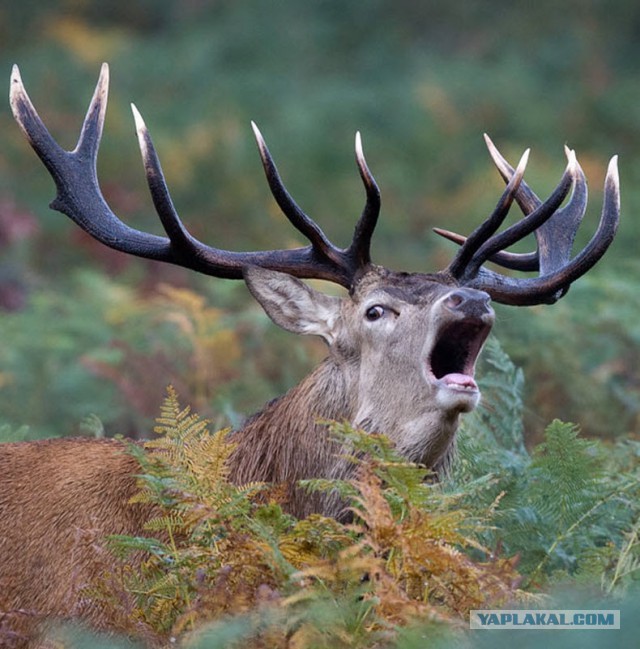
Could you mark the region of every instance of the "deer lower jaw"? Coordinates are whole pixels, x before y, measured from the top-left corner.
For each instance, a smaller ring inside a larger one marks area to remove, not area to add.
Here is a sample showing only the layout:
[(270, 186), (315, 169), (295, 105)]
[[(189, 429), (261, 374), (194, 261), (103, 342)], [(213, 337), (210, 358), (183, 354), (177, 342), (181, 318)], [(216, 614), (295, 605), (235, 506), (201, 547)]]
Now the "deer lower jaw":
[(480, 392), (476, 382), (471, 375), (460, 373), (450, 373), (438, 379), (432, 375), (431, 379), (431, 383), (435, 389), (435, 394), (436, 402), (441, 409), (447, 411), (464, 412), (468, 412), (472, 410), (478, 405), (480, 398)]

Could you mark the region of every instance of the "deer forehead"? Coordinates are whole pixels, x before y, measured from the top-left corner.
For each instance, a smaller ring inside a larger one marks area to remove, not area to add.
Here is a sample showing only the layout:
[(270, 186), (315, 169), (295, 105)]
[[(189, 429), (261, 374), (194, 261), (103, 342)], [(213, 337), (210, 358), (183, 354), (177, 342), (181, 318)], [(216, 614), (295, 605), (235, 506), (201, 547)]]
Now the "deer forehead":
[(386, 298), (416, 306), (428, 306), (447, 294), (457, 287), (457, 283), (446, 275), (441, 273), (431, 274), (400, 272), (392, 271), (383, 267), (374, 266), (357, 281), (351, 291), (351, 297), (356, 304), (366, 304), (377, 297)]

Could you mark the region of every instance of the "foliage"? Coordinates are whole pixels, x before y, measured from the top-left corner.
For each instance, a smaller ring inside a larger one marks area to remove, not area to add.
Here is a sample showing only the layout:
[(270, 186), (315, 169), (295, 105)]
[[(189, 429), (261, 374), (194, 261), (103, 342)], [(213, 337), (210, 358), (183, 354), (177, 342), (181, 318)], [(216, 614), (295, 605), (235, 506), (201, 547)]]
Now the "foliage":
[[(145, 555), (138, 568), (106, 573), (92, 596), (112, 602), (130, 601), (122, 627), (150, 638), (180, 635), (226, 615), (249, 615), (256, 642), (268, 642), (275, 646), (367, 646), (393, 636), (395, 627), (418, 618), (461, 625), (470, 608), (497, 605), (520, 595), (516, 585), (519, 579), (509, 558), (473, 560), (465, 550), (479, 547), (474, 531), (466, 528), (464, 510), (453, 506), (450, 496), (424, 481), (425, 469), (402, 461), (383, 436), (371, 437), (342, 423), (331, 426), (332, 433), (359, 456), (357, 475), (351, 482), (354, 521), (347, 525), (316, 515), (298, 521), (281, 511), (278, 486), (255, 484), (236, 486), (228, 481), (228, 460), (233, 452), (233, 436), (226, 431), (210, 433), (206, 421), (179, 406), (175, 391), (170, 388), (155, 430), (163, 436), (146, 444), (145, 451), (132, 447), (142, 466), (141, 490), (135, 501), (152, 505), (155, 512), (146, 525), (149, 538), (114, 537), (111, 542), (118, 555), (131, 559), (132, 552)], [(112, 592), (116, 575), (123, 580), (120, 592)]]
[[(299, 521), (283, 512), (278, 485), (234, 485), (228, 481), (228, 463), (235, 445), (229, 431), (209, 432), (208, 422), (179, 405), (176, 392), (170, 388), (155, 429), (161, 436), (146, 444), (146, 449), (132, 448), (141, 463), (141, 490), (135, 500), (153, 506), (146, 537), (113, 537), (113, 550), (133, 568), (105, 573), (103, 584), (92, 592), (99, 600), (128, 602), (122, 628), (152, 641), (174, 636), (187, 646), (208, 647), (222, 641), (273, 647), (412, 647), (419, 637), (441, 637), (444, 644), (466, 642), (464, 630), (469, 609), (506, 607), (516, 602), (528, 607), (563, 606), (564, 588), (596, 590), (604, 597), (619, 598), (632, 593), (640, 571), (638, 524), (640, 520), (640, 447), (631, 440), (613, 447), (580, 438), (576, 426), (555, 421), (546, 429), (545, 440), (529, 453), (522, 444), (521, 395), (511, 381), (520, 374), (495, 341), (489, 343), (485, 388), (491, 402), (472, 417), (461, 434), (458, 464), (446, 481), (434, 483), (425, 469), (402, 460), (385, 436), (367, 434), (340, 422), (327, 425), (357, 469), (350, 481), (307, 480), (308, 489), (338, 489), (351, 504), (354, 520), (344, 524), (315, 515)], [(510, 424), (519, 434), (506, 435)]]
[(579, 422), (585, 433), (611, 439), (637, 429), (640, 409), (640, 393), (637, 380), (639, 328), (637, 313), (639, 305), (634, 280), (629, 279), (638, 271), (637, 261), (628, 261), (623, 268), (603, 270), (598, 274), (584, 277), (572, 287), (566, 302), (561, 302), (550, 309), (527, 314), (514, 310), (500, 324), (500, 336), (514, 361), (521, 366), (526, 361), (528, 404), (535, 404), (535, 410), (527, 411), (526, 426), (532, 441), (539, 439), (544, 423), (561, 411), (567, 420)]
[[(640, 224), (629, 216), (640, 210), (638, 113), (628, 109), (640, 100), (636, 72), (638, 3), (568, 2), (567, 20), (548, 20), (558, 14), (556, 4), (520, 0), (498, 7), (471, 0), (461, 9), (450, 2), (370, 2), (294, 3), (141, 1), (132, 3), (56, 1), (6, 4), (0, 8), (1, 67), (8, 79), (10, 63), (19, 62), (28, 88), (53, 134), (71, 148), (102, 59), (111, 62), (114, 81), (98, 169), (106, 198), (133, 227), (158, 232), (144, 184), (127, 102), (136, 101), (152, 130), (175, 201), (190, 230), (207, 242), (232, 249), (278, 248), (299, 243), (263, 187), (247, 121), (258, 119), (293, 194), (338, 243), (347, 241), (363, 199), (347, 144), (357, 127), (364, 135), (368, 159), (382, 187), (385, 211), (376, 235), (374, 258), (392, 267), (423, 271), (445, 266), (452, 249), (427, 234), (433, 224), (468, 233), (490, 209), (502, 188), (481, 147), (480, 133), (488, 131), (511, 160), (529, 143), (535, 147), (527, 180), (542, 196), (550, 192), (562, 170), (560, 142), (576, 147), (596, 205), (608, 155), (621, 153), (623, 222), (612, 251), (553, 308), (498, 309), (497, 334), (528, 380), (526, 395), (521, 391), (523, 375), (490, 343), (483, 376), (484, 407), (465, 420), (453, 473), (442, 486), (393, 496), (411, 470), (390, 491), (377, 471), (359, 479), (384, 482), (367, 488), (383, 494), (394, 518), (402, 515), (405, 499), (428, 511), (442, 497), (442, 512), (464, 511), (461, 534), (474, 544), (464, 550), (474, 565), (487, 561), (486, 548), (502, 560), (516, 558), (526, 592), (548, 591), (556, 581), (632, 598), (638, 575), (638, 489), (640, 406), (637, 242)], [(246, 307), (247, 293), (233, 283), (186, 277), (186, 273), (124, 258), (78, 235), (64, 218), (47, 210), (53, 187), (5, 109), (0, 114), (0, 338), (0, 440), (75, 433), (80, 428), (138, 436), (158, 409), (161, 390), (169, 381), (206, 417), (220, 412), (233, 421), (291, 385), (320, 354), (316, 347), (265, 331), (264, 320)], [(336, 535), (335, 552), (349, 542), (326, 521), (291, 522), (279, 508), (277, 496), (266, 488), (246, 503), (246, 526), (263, 507), (271, 548), (300, 524), (313, 561), (318, 559), (319, 537)], [(277, 622), (283, 593), (263, 590), (254, 608), (216, 624), (201, 641), (204, 647), (243, 641)], [(301, 627), (323, 629), (342, 614), (342, 628), (357, 629), (373, 615), (362, 598), (335, 599), (330, 587), (327, 599), (296, 608)], [(422, 647), (437, 634), (432, 623), (427, 631), (409, 625), (398, 638), (407, 647)], [(559, 416), (606, 442), (584, 441), (570, 424), (547, 423)], [(362, 451), (393, 465), (382, 442)], [(333, 486), (358, 501), (364, 497), (354, 484)], [(283, 565), (302, 570), (283, 545)], [(168, 294), (157, 288), (166, 283), (189, 288)], [(586, 215), (585, 229), (594, 230), (592, 215)], [(350, 541), (363, 531), (348, 529)]]
[[(79, 423), (91, 416), (98, 417), (110, 434), (118, 433), (136, 437), (147, 428), (157, 410), (167, 380), (171, 380), (203, 412), (211, 412), (215, 403), (223, 411), (225, 402), (239, 385), (235, 382), (241, 349), (236, 330), (240, 319), (207, 306), (203, 297), (189, 290), (160, 285), (142, 297), (123, 285), (96, 273), (80, 272), (74, 274), (60, 290), (32, 293), (26, 309), (4, 314), (0, 321), (0, 335), (11, 343), (0, 348), (0, 408), (2, 419), (12, 429), (27, 423), (29, 431), (25, 436), (58, 436), (75, 432), (86, 432)], [(243, 406), (242, 398), (236, 394), (235, 407)], [(253, 325), (247, 324), (244, 331), (251, 332)], [(0, 440), (7, 438), (0, 429)]]
[[(205, 298), (189, 289), (160, 284), (145, 298), (123, 302), (108, 312), (108, 320), (114, 327), (115, 333), (123, 338), (112, 341), (109, 346), (116, 353), (106, 358), (85, 358), (83, 364), (94, 373), (114, 383), (128, 402), (141, 414), (151, 418), (157, 409), (157, 399), (164, 386), (160, 384), (168, 376), (200, 411), (209, 412), (215, 396), (223, 400), (224, 386), (235, 378), (240, 354), (240, 346), (237, 334), (232, 327), (238, 323), (217, 308), (207, 306)], [(170, 347), (171, 359), (166, 355)]]
[[(547, 422), (556, 417), (576, 422), (587, 435), (614, 437), (639, 430), (637, 287), (640, 271), (635, 258), (640, 226), (631, 216), (640, 209), (640, 190), (632, 180), (637, 176), (639, 119), (630, 108), (640, 100), (636, 69), (638, 7), (634, 2), (570, 1), (567, 20), (548, 21), (556, 12), (550, 2), (512, 2), (501, 8), (474, 0), (461, 12), (447, 2), (370, 2), (365, 12), (356, 1), (311, 3), (191, 2), (142, 0), (129, 4), (38, 0), (0, 8), (1, 66), (7, 80), (11, 63), (19, 62), (28, 88), (53, 134), (72, 148), (101, 60), (112, 64), (112, 89), (98, 169), (106, 198), (132, 227), (157, 232), (159, 227), (145, 188), (128, 103), (135, 100), (151, 128), (176, 205), (188, 227), (203, 241), (234, 250), (277, 248), (301, 243), (269, 197), (250, 135), (249, 118), (260, 123), (292, 194), (340, 246), (347, 242), (362, 205), (362, 192), (349, 149), (354, 130), (362, 130), (369, 162), (383, 190), (384, 210), (374, 244), (374, 258), (392, 267), (424, 271), (442, 267), (451, 259), (452, 247), (428, 234), (435, 224), (468, 234), (495, 202), (502, 187), (482, 147), (481, 132), (489, 132), (511, 161), (529, 144), (534, 148), (527, 180), (541, 196), (548, 195), (562, 172), (562, 142), (575, 147), (590, 181), (593, 205), (578, 238), (583, 244), (593, 230), (607, 158), (620, 153), (624, 220), (612, 251), (553, 308), (502, 311), (499, 319), (500, 339), (528, 376), (526, 432), (537, 443)], [(23, 424), (14, 409), (34, 413), (33, 434), (67, 434), (87, 412), (76, 412), (81, 403), (104, 419), (107, 431), (130, 432), (145, 425), (160, 404), (146, 395), (136, 404), (145, 414), (129, 422), (112, 388), (100, 389), (75, 362), (92, 344), (108, 373), (113, 357), (134, 357), (128, 336), (115, 337), (126, 345), (104, 351), (105, 339), (83, 332), (77, 337), (62, 329), (69, 320), (34, 305), (49, 291), (49, 303), (64, 302), (70, 269), (89, 267), (123, 284), (139, 298), (157, 283), (187, 284), (221, 308), (230, 306), (219, 284), (125, 258), (78, 235), (66, 218), (47, 210), (53, 187), (5, 109), (0, 112), (0, 304), (25, 311), (21, 329), (3, 332), (6, 348), (25, 349), (20, 330), (32, 332), (32, 345), (39, 347), (37, 323), (51, 322), (75, 349), (46, 351), (28, 359), (19, 381), (28, 401), (7, 397), (10, 424)], [(192, 402), (203, 412), (248, 412), (289, 384), (277, 362), (259, 362), (240, 402), (204, 403), (206, 389)], [(171, 341), (159, 334), (154, 354), (155, 376), (172, 356)], [(94, 307), (83, 319), (102, 329), (97, 294), (87, 299)], [(176, 376), (165, 376), (190, 400), (192, 396)], [(239, 289), (232, 299), (235, 308), (247, 302), (248, 295)], [(0, 378), (16, 369), (0, 358)], [(86, 399), (69, 399), (72, 383)], [(123, 389), (120, 370), (113, 379)], [(21, 295), (7, 300), (6, 291)]]
[[(486, 363), (495, 369), (487, 375), (484, 393), (487, 404), (465, 420), (459, 435), (459, 460), (447, 488), (471, 492), (462, 501), (474, 507), (480, 519), (488, 509), (494, 512), (494, 522), (480, 535), (486, 547), (499, 548), (509, 556), (519, 556), (518, 568), (526, 576), (525, 585), (534, 588), (567, 578), (588, 578), (594, 574), (606, 584), (612, 579), (616, 586), (606, 588), (609, 592), (622, 585), (615, 576), (615, 563), (629, 554), (622, 549), (636, 543), (633, 531), (640, 515), (640, 477), (639, 444), (633, 440), (619, 441), (613, 445), (581, 438), (575, 425), (554, 421), (546, 429), (543, 440), (529, 454), (518, 437), (510, 439), (504, 435), (505, 428), (522, 432), (522, 399), (510, 380), (519, 373), (494, 340), (488, 345)], [(499, 427), (494, 425), (496, 412), (500, 414)]]
[[(107, 343), (113, 333), (105, 318), (108, 311), (122, 301), (131, 299), (131, 294), (125, 287), (108, 282), (96, 274), (78, 273), (68, 282), (66, 291), (55, 292), (45, 291), (32, 294), (26, 309), (3, 314), (0, 320), (0, 335), (5, 342), (0, 349), (0, 404), (1, 420), (13, 428), (26, 424), (30, 427), (28, 436), (59, 436), (77, 430), (78, 422), (93, 412), (107, 420), (103, 404), (110, 403), (109, 424), (123, 416), (123, 407), (114, 402), (111, 388), (94, 380), (79, 360)], [(3, 440), (8, 439), (1, 433)]]

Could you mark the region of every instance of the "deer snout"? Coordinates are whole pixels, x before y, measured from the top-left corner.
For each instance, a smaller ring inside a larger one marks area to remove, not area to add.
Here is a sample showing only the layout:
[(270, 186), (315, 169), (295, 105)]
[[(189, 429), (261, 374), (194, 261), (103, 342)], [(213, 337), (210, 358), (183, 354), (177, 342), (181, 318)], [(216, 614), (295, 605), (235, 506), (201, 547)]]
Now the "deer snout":
[(449, 310), (457, 314), (469, 317), (481, 318), (485, 320), (493, 317), (494, 313), (490, 303), (491, 299), (487, 293), (475, 289), (465, 288), (459, 288), (449, 294), (444, 301), (444, 306)]

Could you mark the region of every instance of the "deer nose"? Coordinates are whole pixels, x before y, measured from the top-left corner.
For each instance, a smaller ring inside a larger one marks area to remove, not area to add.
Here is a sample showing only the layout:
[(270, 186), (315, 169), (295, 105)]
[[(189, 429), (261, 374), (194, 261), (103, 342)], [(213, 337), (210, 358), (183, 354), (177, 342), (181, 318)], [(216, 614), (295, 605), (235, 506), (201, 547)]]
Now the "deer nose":
[(464, 314), (465, 316), (478, 317), (489, 315), (493, 315), (494, 312), (490, 304), (490, 296), (485, 292), (474, 289), (461, 288), (453, 291), (448, 295), (444, 301), (446, 308), (453, 312)]

